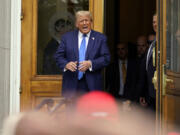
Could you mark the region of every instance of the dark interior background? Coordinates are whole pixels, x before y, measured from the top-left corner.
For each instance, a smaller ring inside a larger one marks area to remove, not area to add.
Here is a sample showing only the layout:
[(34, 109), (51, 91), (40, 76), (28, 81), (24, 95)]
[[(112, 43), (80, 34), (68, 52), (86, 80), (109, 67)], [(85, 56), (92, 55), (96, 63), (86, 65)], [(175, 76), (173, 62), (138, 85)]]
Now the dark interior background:
[(104, 32), (108, 38), (108, 43), (112, 56), (112, 60), (114, 57), (114, 53), (115, 47), (118, 42), (123, 42), (128, 43), (135, 46), (136, 40), (139, 35), (149, 35), (147, 34), (153, 33), (152, 24), (152, 17), (153, 15), (156, 11), (156, 0), (105, 0), (105, 5), (104, 9), (105, 13), (104, 19)]

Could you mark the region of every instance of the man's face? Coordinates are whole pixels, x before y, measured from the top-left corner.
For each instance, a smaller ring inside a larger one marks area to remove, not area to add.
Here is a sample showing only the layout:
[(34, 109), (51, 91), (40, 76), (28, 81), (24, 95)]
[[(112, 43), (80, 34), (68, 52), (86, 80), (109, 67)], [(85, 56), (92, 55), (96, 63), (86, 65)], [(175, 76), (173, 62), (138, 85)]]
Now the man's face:
[(146, 50), (148, 45), (147, 46), (146, 38), (144, 37), (139, 37), (137, 41), (137, 50), (138, 56), (140, 56), (144, 54)]
[(148, 42), (147, 40), (148, 44), (149, 46), (155, 39), (155, 35), (151, 34), (148, 36)]
[(76, 27), (80, 30), (81, 33), (86, 34), (90, 32), (91, 28), (92, 21), (91, 20), (89, 16), (79, 16), (77, 19), (76, 23)]
[(153, 29), (156, 33), (157, 31), (157, 15), (153, 16)]
[(127, 58), (128, 54), (128, 50), (125, 44), (118, 44), (117, 47), (117, 54), (119, 59), (124, 60)]

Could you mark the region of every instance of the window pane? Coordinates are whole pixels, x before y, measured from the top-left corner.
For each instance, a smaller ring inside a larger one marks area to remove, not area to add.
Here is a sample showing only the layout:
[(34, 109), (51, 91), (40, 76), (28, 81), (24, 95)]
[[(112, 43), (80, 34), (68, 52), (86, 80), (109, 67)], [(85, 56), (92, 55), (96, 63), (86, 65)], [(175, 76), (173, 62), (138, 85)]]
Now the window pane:
[(167, 68), (175, 72), (180, 72), (180, 1), (178, 0), (167, 0), (167, 33), (166, 31), (167, 37)]
[(38, 0), (38, 31), (37, 52), (37, 74), (40, 75), (52, 75), (61, 74), (61, 73), (55, 62), (53, 58), (54, 53), (55, 53), (58, 46), (61, 41), (61, 35), (66, 32), (75, 29), (74, 23), (75, 21), (75, 12), (79, 10), (88, 10), (89, 8), (89, 0)]

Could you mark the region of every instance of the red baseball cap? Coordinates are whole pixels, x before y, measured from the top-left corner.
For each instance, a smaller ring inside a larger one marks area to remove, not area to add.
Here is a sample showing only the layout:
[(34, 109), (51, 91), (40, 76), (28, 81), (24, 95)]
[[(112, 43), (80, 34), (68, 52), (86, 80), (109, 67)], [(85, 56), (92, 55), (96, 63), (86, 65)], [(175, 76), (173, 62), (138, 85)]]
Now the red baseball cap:
[(94, 118), (117, 119), (118, 115), (118, 110), (117, 105), (114, 98), (109, 94), (105, 92), (101, 91), (93, 91), (84, 95), (78, 99), (76, 109), (76, 113), (78, 113), (78, 115), (82, 115), (88, 118)]
[(174, 132), (169, 132), (168, 135), (180, 135), (180, 133)]

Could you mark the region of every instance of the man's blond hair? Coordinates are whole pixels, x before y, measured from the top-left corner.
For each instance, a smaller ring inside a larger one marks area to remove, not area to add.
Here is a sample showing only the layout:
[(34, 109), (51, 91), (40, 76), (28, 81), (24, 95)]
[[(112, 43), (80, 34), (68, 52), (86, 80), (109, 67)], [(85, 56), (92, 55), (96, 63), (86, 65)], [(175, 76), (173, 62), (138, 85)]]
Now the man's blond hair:
[(77, 11), (75, 17), (76, 15), (76, 22), (77, 20), (80, 16), (89, 16), (91, 21), (92, 21), (92, 15), (90, 11), (86, 11), (82, 10), (81, 11)]

